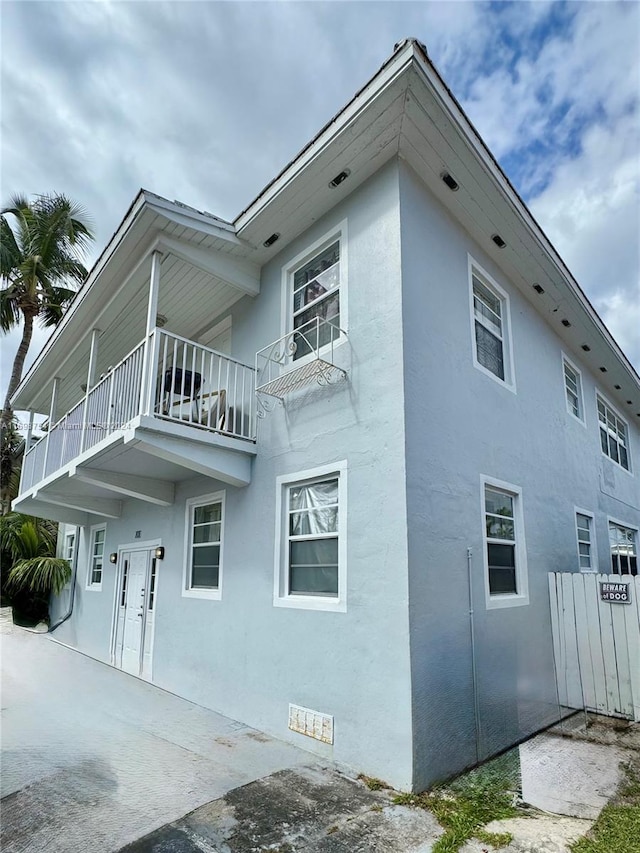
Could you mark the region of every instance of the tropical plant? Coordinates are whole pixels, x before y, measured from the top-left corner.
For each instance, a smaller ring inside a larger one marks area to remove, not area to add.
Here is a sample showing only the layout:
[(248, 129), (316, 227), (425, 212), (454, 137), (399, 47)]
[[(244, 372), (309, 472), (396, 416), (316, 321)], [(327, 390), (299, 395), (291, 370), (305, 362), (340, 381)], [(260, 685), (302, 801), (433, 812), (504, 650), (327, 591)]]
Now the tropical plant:
[[(25, 361), (32, 338), (34, 321), (38, 320), (45, 327), (57, 324), (74, 296), (77, 288), (86, 279), (87, 271), (82, 262), (85, 253), (93, 240), (93, 231), (86, 213), (80, 206), (61, 194), (37, 195), (32, 203), (23, 195), (14, 195), (0, 217), (0, 277), (3, 285), (0, 294), (0, 327), (5, 334), (23, 322), (22, 338), (15, 357), (2, 415), (2, 424), (5, 429), (12, 419), (11, 399), (21, 380)], [(13, 229), (7, 217), (12, 216)]]
[(2, 588), (9, 594), (15, 607), (27, 614), (37, 614), (35, 621), (46, 617), (48, 610), (48, 600), (51, 593), (58, 594), (71, 577), (71, 569), (68, 561), (56, 557), (57, 526), (55, 522), (35, 518), (18, 513), (11, 513), (0, 518), (0, 547), (3, 557), (3, 564), (9, 561), (10, 569)]
[(69, 563), (66, 559), (51, 557), (38, 557), (29, 559), (19, 560), (12, 568), (8, 576), (7, 587), (8, 592), (21, 591), (47, 596), (52, 593), (58, 595), (71, 578), (71, 569)]

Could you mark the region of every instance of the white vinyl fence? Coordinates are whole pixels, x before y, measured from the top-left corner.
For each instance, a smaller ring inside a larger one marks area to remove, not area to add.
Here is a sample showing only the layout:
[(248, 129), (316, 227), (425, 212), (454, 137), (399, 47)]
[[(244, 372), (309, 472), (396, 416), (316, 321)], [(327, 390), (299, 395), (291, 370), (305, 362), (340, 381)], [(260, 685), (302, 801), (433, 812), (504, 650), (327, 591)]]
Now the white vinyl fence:
[[(560, 704), (571, 708), (591, 710), (606, 715), (619, 716), (640, 722), (640, 578), (627, 575), (616, 575), (568, 573), (549, 573), (551, 616), (557, 681)], [(601, 583), (625, 583), (629, 585), (630, 604), (619, 601), (608, 602), (601, 599)]]

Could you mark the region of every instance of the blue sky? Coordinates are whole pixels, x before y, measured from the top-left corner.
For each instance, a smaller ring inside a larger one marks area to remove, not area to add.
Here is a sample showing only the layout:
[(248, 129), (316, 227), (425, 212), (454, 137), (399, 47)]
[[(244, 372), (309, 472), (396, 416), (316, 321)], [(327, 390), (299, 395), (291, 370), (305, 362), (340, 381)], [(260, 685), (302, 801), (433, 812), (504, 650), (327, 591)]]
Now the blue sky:
[[(636, 368), (640, 368), (640, 175), (640, 4), (633, 2), (377, 2), (123, 2), (3, 1), (2, 6), (2, 201), (13, 192), (61, 191), (82, 202), (93, 215), (97, 232), (96, 256), (113, 232), (140, 186), (232, 219), (381, 65), (401, 38), (414, 35), (426, 44), (431, 58)], [(4, 388), (18, 338), (13, 334), (2, 342)], [(48, 333), (37, 332), (31, 354), (34, 358)]]

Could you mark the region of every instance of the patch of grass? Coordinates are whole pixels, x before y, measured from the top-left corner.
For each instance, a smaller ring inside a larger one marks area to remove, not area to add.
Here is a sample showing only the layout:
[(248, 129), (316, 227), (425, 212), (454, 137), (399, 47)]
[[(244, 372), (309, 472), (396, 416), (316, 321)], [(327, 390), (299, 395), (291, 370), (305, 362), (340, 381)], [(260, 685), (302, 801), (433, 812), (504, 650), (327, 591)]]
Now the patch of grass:
[(373, 791), (390, 789), (389, 785), (383, 781), (377, 778), (373, 777), (369, 777), (361, 773), (358, 777), (359, 780), (362, 781), (369, 790)]
[(571, 847), (572, 853), (640, 853), (640, 772), (628, 766), (625, 770), (625, 780), (621, 785), (614, 801), (603, 809), (587, 836), (578, 840)]
[(474, 837), (485, 843), (503, 847), (512, 840), (509, 834), (484, 833), (483, 827), (491, 821), (512, 817), (519, 814), (513, 804), (513, 791), (519, 785), (519, 767), (517, 753), (507, 754), (484, 766), (461, 776), (446, 787), (439, 787), (421, 794), (401, 794), (394, 798), (394, 803), (424, 808), (432, 812), (445, 830), (445, 834), (437, 840), (433, 848), (433, 853), (456, 853), (465, 842)]

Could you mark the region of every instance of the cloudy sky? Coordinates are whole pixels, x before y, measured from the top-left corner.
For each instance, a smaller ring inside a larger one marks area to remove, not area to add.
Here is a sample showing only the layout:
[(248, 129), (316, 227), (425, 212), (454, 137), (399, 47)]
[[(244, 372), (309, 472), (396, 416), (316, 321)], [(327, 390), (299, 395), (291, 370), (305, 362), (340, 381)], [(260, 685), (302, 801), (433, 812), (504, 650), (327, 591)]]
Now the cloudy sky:
[[(2, 203), (14, 192), (61, 191), (82, 203), (93, 216), (97, 235), (95, 256), (112, 234), (140, 186), (232, 219), (381, 65), (401, 38), (414, 35), (427, 45), (430, 56), (630, 359), (640, 370), (640, 164), (640, 3), (632, 2), (337, 2), (213, 2), (202, 0), (85, 2), (2, 0), (1, 5)], [(2, 388), (6, 388), (17, 337), (3, 340)], [(31, 354), (34, 358), (48, 333), (36, 333)]]

